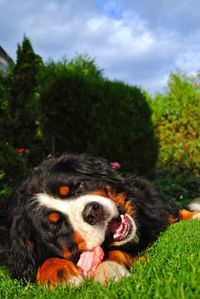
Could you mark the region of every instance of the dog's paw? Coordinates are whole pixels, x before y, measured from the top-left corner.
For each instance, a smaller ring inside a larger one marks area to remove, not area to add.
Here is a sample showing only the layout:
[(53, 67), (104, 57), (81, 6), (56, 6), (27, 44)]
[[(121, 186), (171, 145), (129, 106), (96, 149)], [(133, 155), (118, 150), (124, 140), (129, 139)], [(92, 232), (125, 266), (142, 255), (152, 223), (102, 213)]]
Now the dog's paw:
[(116, 282), (120, 280), (124, 277), (128, 277), (130, 274), (126, 267), (125, 266), (113, 261), (103, 261), (98, 267), (95, 273), (94, 277), (94, 281), (98, 282), (103, 285), (107, 284), (110, 281), (114, 281)]
[(48, 258), (39, 268), (37, 274), (37, 282), (43, 286), (52, 288), (60, 284), (66, 284), (74, 286), (78, 286), (82, 283), (83, 279), (79, 269), (78, 268), (75, 264), (70, 261), (64, 260), (66, 259), (52, 258)]
[(192, 218), (193, 219), (199, 219), (200, 221), (200, 212), (199, 212), (195, 214), (194, 215)]
[(188, 205), (190, 206), (188, 206), (190, 210), (191, 210), (193, 214), (192, 219), (200, 219), (200, 198), (193, 201), (193, 202)]

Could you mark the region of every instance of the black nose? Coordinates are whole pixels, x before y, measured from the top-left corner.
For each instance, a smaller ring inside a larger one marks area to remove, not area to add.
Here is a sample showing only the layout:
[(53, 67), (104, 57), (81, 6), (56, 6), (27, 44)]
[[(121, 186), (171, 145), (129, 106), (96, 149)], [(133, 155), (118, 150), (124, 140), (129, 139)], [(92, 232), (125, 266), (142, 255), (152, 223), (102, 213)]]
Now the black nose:
[(84, 221), (91, 225), (95, 225), (96, 224), (102, 220), (104, 219), (104, 210), (102, 205), (97, 202), (93, 201), (95, 202), (92, 202), (88, 203), (84, 209), (83, 213), (83, 217)]

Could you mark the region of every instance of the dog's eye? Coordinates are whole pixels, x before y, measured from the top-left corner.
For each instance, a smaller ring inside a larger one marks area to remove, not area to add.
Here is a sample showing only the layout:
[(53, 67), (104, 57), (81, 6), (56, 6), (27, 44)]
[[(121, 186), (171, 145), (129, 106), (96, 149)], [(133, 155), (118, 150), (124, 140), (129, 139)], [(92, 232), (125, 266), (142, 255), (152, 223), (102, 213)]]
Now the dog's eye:
[(74, 192), (75, 195), (78, 195), (83, 192), (85, 188), (84, 183), (80, 183), (80, 184), (76, 186), (76, 188)]
[(70, 192), (70, 188), (66, 185), (63, 185), (59, 187), (59, 195), (63, 198), (67, 197), (68, 196)]

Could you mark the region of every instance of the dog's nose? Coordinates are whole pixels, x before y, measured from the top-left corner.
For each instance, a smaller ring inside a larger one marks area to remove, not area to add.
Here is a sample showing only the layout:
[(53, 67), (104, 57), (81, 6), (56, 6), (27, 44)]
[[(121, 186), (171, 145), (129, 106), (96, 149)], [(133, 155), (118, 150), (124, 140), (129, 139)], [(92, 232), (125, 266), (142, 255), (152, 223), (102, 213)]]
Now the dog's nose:
[(84, 221), (91, 225), (95, 225), (96, 224), (102, 220), (104, 219), (104, 210), (102, 205), (97, 202), (93, 201), (95, 202), (92, 202), (88, 203), (84, 209), (83, 213), (83, 217)]

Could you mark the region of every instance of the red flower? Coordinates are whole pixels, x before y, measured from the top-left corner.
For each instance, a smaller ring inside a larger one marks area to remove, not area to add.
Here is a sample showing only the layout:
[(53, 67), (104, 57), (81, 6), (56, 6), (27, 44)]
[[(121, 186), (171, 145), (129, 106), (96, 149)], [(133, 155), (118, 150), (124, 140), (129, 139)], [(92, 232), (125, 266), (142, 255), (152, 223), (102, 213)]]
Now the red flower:
[(18, 153), (23, 153), (27, 150), (24, 148), (19, 148), (18, 151)]

